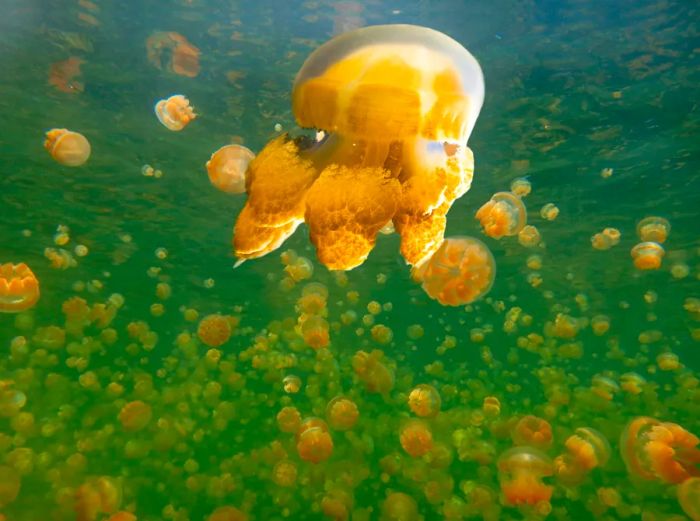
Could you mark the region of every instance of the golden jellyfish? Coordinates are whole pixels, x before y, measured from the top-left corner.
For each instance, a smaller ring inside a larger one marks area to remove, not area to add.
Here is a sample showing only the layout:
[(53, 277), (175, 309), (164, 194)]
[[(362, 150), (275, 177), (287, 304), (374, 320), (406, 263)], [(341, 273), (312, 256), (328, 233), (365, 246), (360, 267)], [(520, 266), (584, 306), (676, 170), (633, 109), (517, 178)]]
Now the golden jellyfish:
[(124, 511), (120, 511), (111, 515), (106, 521), (137, 521), (137, 517), (130, 512)]
[(239, 509), (231, 506), (222, 506), (213, 511), (206, 519), (206, 521), (248, 521), (248, 515)]
[(666, 240), (670, 232), (671, 226), (668, 220), (661, 217), (653, 216), (649, 216), (638, 222), (636, 229), (637, 233), (641, 241), (646, 242), (654, 242), (662, 245)]
[(44, 146), (55, 161), (65, 166), (75, 167), (84, 164), (90, 156), (91, 150), (90, 143), (82, 134), (68, 130), (64, 128), (59, 129), (58, 128), (47, 131)]
[(544, 483), (541, 478), (553, 475), (554, 470), (552, 462), (549, 457), (536, 448), (524, 446), (509, 449), (500, 456), (497, 463), (500, 484), (505, 504), (509, 506), (548, 504), (553, 492), (553, 487)]
[(433, 386), (425, 384), (420, 384), (411, 391), (408, 397), (408, 404), (412, 412), (418, 416), (423, 417), (431, 418), (435, 416), (440, 412), (441, 400), (439, 393)]
[(677, 496), (681, 507), (686, 515), (693, 521), (700, 521), (700, 478), (696, 477), (692, 477), (684, 481), (677, 489)]
[(234, 227), (233, 244), (236, 256), (243, 259), (260, 257), (278, 248), (302, 222), (306, 222), (320, 262), (331, 270), (349, 270), (363, 263), (374, 246), (378, 232), (392, 222), (401, 239), (400, 250), (409, 265), (420, 265), (442, 245), (447, 213), (453, 202), (470, 188), (473, 171), (473, 155), (466, 145), (483, 102), (484, 88), (482, 72), (475, 58), (456, 41), (432, 29), (408, 25), (384, 25), (361, 28), (336, 37), (312, 52), (297, 75), (292, 92), (293, 112), (300, 127), (324, 130), (322, 140), (292, 139), (287, 134), (274, 138), (249, 165), (248, 199)]
[(659, 244), (655, 242), (643, 242), (634, 246), (631, 251), (631, 254), (635, 268), (642, 270), (655, 270), (660, 268), (665, 252), (664, 248)]
[(29, 267), (24, 263), (14, 264), (9, 262), (4, 264), (0, 264), (0, 312), (11, 313), (16, 313), (28, 310), (36, 304), (40, 296), (39, 281)]
[(522, 177), (523, 178), (517, 178), (512, 181), (510, 186), (511, 192), (515, 195), (520, 198), (525, 197), (530, 194), (532, 189), (530, 181), (526, 178)]
[(420, 420), (409, 420), (402, 428), (400, 432), (400, 444), (407, 454), (415, 458), (423, 456), (432, 450), (433, 446), (433, 438), (432, 433), (428, 425), (424, 422)]
[(86, 61), (74, 56), (72, 56), (65, 60), (52, 63), (49, 70), (48, 83), (61, 92), (76, 94), (83, 92), (84, 88), (84, 83), (77, 78), (82, 78), (81, 65)]
[(296, 464), (292, 461), (288, 460), (281, 460), (274, 465), (272, 472), (272, 480), (278, 485), (282, 487), (291, 487), (295, 485), (297, 481), (298, 471)]
[(559, 214), (560, 210), (555, 204), (551, 203), (546, 203), (540, 210), (540, 216), (544, 219), (548, 221), (554, 221)]
[(535, 226), (531, 225), (526, 225), (519, 231), (518, 236), (518, 242), (523, 246), (528, 248), (538, 246), (541, 241), (541, 237), (539, 231)]
[(606, 438), (599, 432), (591, 428), (578, 428), (565, 442), (566, 453), (557, 457), (554, 462), (555, 473), (560, 481), (570, 486), (581, 483), (588, 472), (595, 468), (605, 466), (610, 456), (610, 446)]
[(518, 234), (526, 224), (527, 220), (527, 213), (524, 205), (520, 198), (509, 192), (498, 192), (492, 196), (490, 200), (479, 208), (475, 215), (476, 219), (480, 222), (484, 232), (487, 236), (495, 239), (499, 239), (505, 236), (512, 236)]
[(316, 464), (326, 460), (330, 457), (333, 451), (333, 442), (325, 422), (317, 418), (309, 418), (303, 421), (296, 434), (296, 446), (299, 457), (304, 460)]
[(700, 439), (677, 424), (671, 423), (663, 423), (653, 418), (647, 417), (638, 417), (627, 424), (620, 438), (620, 449), (622, 457), (630, 473), (647, 480), (658, 479), (667, 483), (678, 484), (691, 477), (700, 476), (700, 449), (697, 447)]
[(302, 335), (306, 344), (314, 349), (320, 349), (329, 345), (330, 341), (328, 322), (322, 317), (317, 315), (312, 315), (305, 320), (301, 327)]
[(197, 117), (193, 108), (186, 97), (178, 94), (179, 95), (173, 95), (166, 99), (159, 100), (154, 107), (155, 112), (159, 121), (168, 129), (174, 131), (180, 131)]
[(231, 323), (228, 317), (218, 314), (211, 314), (203, 318), (198, 325), (197, 334), (200, 340), (206, 345), (210, 347), (219, 347), (228, 341), (232, 333)]
[(125, 431), (130, 432), (135, 432), (144, 429), (152, 419), (152, 409), (150, 405), (140, 400), (136, 400), (125, 404), (119, 412), (118, 418)]
[(246, 178), (246, 172), (250, 163), (255, 157), (254, 153), (246, 147), (236, 144), (224, 146), (215, 151), (206, 165), (208, 176), (212, 185), (221, 191), (233, 194), (240, 194), (245, 192)]
[(341, 431), (348, 430), (354, 427), (359, 417), (359, 411), (355, 402), (348, 398), (343, 396), (337, 396), (330, 401), (326, 408), (326, 417), (331, 428)]
[(278, 427), (282, 432), (289, 433), (296, 433), (300, 428), (302, 420), (300, 412), (294, 407), (288, 406), (283, 408), (282, 408), (276, 417)]
[(633, 395), (637, 395), (641, 393), (643, 389), (646, 384), (646, 380), (642, 376), (637, 373), (632, 372), (622, 374), (620, 378), (620, 386), (622, 390), (628, 393)]
[(553, 437), (551, 425), (544, 419), (532, 415), (528, 415), (521, 418), (514, 426), (511, 435), (514, 444), (520, 446), (531, 446), (540, 449), (546, 449), (551, 446)]
[(417, 503), (411, 496), (400, 492), (392, 492), (387, 497), (382, 504), (380, 521), (419, 521), (423, 519), (420, 515)]
[(458, 306), (470, 303), (485, 295), (490, 289), (495, 278), (496, 267), (494, 258), (487, 246), (477, 239), (469, 237), (455, 237), (445, 239), (440, 247), (426, 262), (413, 270), (413, 279), (421, 282), (424, 290), (429, 296), (444, 305)]
[[(195, 77), (198, 75), (200, 68), (199, 60), (200, 50), (189, 42), (183, 35), (175, 32), (155, 32), (147, 38), (146, 43), (148, 61), (157, 68), (161, 70), (165, 68), (176, 74), (188, 77)], [(163, 58), (169, 58), (166, 62)]]

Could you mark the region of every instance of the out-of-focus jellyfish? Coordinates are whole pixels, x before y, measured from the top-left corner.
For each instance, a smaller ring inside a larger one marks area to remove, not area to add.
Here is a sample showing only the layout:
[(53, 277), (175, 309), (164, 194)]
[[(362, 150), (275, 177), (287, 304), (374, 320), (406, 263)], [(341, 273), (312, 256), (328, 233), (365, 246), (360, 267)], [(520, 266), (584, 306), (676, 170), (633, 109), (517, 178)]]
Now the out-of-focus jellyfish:
[(313, 52), (297, 74), (292, 94), (294, 116), (301, 127), (325, 130), (322, 141), (291, 139), (285, 135), (272, 140), (249, 165), (248, 200), (236, 223), (232, 242), (238, 258), (257, 258), (277, 248), (305, 221), (320, 262), (332, 270), (349, 270), (361, 264), (373, 249), (378, 231), (392, 221), (401, 239), (401, 253), (409, 264), (416, 266), (428, 259), (442, 244), (447, 212), (454, 201), (470, 188), (473, 170), (473, 156), (466, 144), (483, 102), (484, 87), (480, 66), (467, 50), (446, 35), (430, 29), (405, 24), (365, 27), (336, 37)]
[(3, 508), (15, 501), (20, 491), (21, 485), (21, 476), (14, 467), (3, 465), (0, 468), (0, 508)]
[(160, 100), (155, 104), (154, 109), (158, 119), (165, 127), (173, 131), (180, 131), (197, 117), (193, 108), (190, 104), (188, 99), (183, 95), (177, 94), (165, 99)]
[(294, 375), (287, 375), (283, 380), (283, 388), (286, 394), (294, 394), (298, 393), (301, 388), (302, 384), (301, 380), (298, 376)]
[(535, 226), (531, 225), (525, 225), (518, 233), (518, 241), (522, 246), (530, 248), (534, 247), (539, 245), (541, 241), (541, 237), (539, 231)]
[(540, 449), (546, 449), (550, 447), (552, 443), (552, 432), (551, 425), (544, 419), (532, 415), (528, 415), (521, 418), (514, 426), (511, 435), (514, 444), (520, 446), (531, 446)]
[(428, 453), (433, 447), (433, 438), (432, 433), (428, 425), (424, 421), (412, 419), (408, 421), (401, 429), (399, 437), (402, 448), (411, 456), (415, 458), (420, 457)]
[(678, 487), (677, 496), (681, 507), (686, 515), (690, 517), (692, 521), (700, 521), (700, 478), (696, 477), (693, 477), (686, 480)]
[(662, 245), (666, 240), (670, 232), (671, 226), (668, 220), (661, 217), (653, 216), (649, 216), (638, 222), (636, 230), (639, 237), (642, 242), (654, 242)]
[(646, 384), (646, 380), (642, 376), (637, 373), (632, 372), (622, 374), (620, 378), (620, 386), (622, 390), (628, 393), (633, 395), (637, 395), (641, 393), (645, 384)]
[(304, 339), (305, 343), (314, 349), (320, 349), (328, 346), (330, 342), (329, 325), (327, 321), (323, 317), (316, 315), (312, 315), (304, 321), (301, 327), (301, 332)]
[(655, 242), (643, 242), (634, 246), (630, 252), (632, 257), (635, 268), (642, 270), (655, 270), (660, 268), (665, 254), (664, 248), (659, 244)]
[(210, 159), (206, 164), (207, 171), (211, 184), (220, 190), (227, 193), (238, 194), (244, 193), (246, 189), (246, 171), (250, 162), (254, 159), (255, 155), (247, 148), (241, 145), (233, 144), (221, 147), (213, 153)]
[(296, 433), (301, 425), (301, 414), (295, 407), (287, 406), (280, 410), (276, 417), (278, 426), (281, 431), (287, 433)]
[(300, 458), (306, 461), (316, 464), (326, 460), (330, 457), (333, 451), (333, 442), (325, 422), (317, 418), (309, 418), (303, 421), (296, 434), (297, 450)]
[(677, 424), (671, 423), (663, 423), (653, 418), (647, 417), (638, 417), (633, 420), (625, 427), (620, 440), (620, 449), (622, 457), (630, 473), (647, 480), (658, 479), (667, 483), (676, 484), (694, 476), (700, 476), (700, 450), (697, 446), (700, 439)]
[(498, 398), (493, 396), (486, 396), (483, 402), (482, 409), (486, 417), (490, 418), (494, 418), (500, 415), (501, 411), (501, 406), (500, 402)]
[(544, 219), (550, 221), (554, 221), (559, 214), (560, 210), (555, 204), (551, 203), (546, 203), (540, 210), (540, 216)]
[(357, 405), (349, 398), (342, 396), (337, 396), (330, 401), (326, 408), (326, 417), (331, 428), (342, 431), (351, 429), (355, 424), (359, 417), (359, 411)]
[(420, 516), (417, 503), (411, 496), (400, 492), (392, 492), (387, 497), (382, 504), (380, 521), (419, 521), (424, 518)]
[(196, 77), (200, 69), (199, 58), (200, 52), (198, 48), (193, 45), (183, 36), (175, 32), (155, 32), (147, 38), (146, 43), (148, 61), (157, 68), (161, 70), (165, 68), (176, 74), (188, 77)]
[(228, 317), (218, 314), (211, 314), (203, 318), (200, 322), (197, 330), (197, 334), (200, 340), (206, 345), (210, 347), (219, 347), (228, 341), (232, 333), (231, 323)]
[(212, 512), (206, 519), (206, 521), (248, 521), (248, 515), (239, 509), (231, 506), (221, 506)]
[(549, 457), (536, 448), (524, 446), (512, 448), (506, 451), (499, 457), (497, 465), (499, 472), (499, 479), (505, 505), (512, 506), (549, 504), (553, 491), (553, 487), (544, 483), (541, 478), (553, 475), (553, 464)]
[(421, 282), (424, 290), (429, 296), (444, 305), (458, 306), (470, 303), (485, 295), (490, 289), (495, 278), (496, 267), (494, 258), (487, 246), (477, 239), (469, 237), (453, 237), (445, 239), (440, 247), (427, 262), (413, 270), (413, 279)]
[(111, 515), (106, 521), (137, 521), (137, 517), (130, 512), (126, 511), (120, 511)]
[(82, 134), (64, 129), (52, 129), (47, 132), (44, 146), (54, 160), (65, 166), (79, 166), (85, 163), (90, 156), (91, 150), (90, 143)]
[(595, 315), (591, 320), (591, 328), (593, 332), (596, 336), (601, 336), (605, 334), (609, 330), (610, 326), (610, 318), (605, 315)]
[(143, 429), (150, 423), (152, 416), (152, 409), (150, 405), (140, 400), (137, 400), (126, 403), (119, 412), (118, 418), (125, 431), (130, 432), (138, 431)]
[(475, 215), (476, 219), (480, 222), (484, 232), (487, 236), (495, 239), (499, 239), (505, 236), (512, 236), (518, 234), (526, 224), (527, 220), (527, 213), (524, 205), (520, 198), (509, 192), (498, 192), (492, 196), (490, 200), (479, 208)]
[(510, 186), (511, 192), (515, 195), (520, 198), (525, 197), (530, 194), (532, 189), (530, 181), (526, 178), (517, 178), (512, 181)]
[(49, 71), (48, 81), (53, 87), (62, 92), (76, 94), (84, 91), (84, 83), (76, 78), (80, 78), (82, 74), (80, 69), (85, 60), (72, 56), (65, 60), (57, 62), (51, 64)]
[(24, 263), (14, 264), (9, 262), (4, 264), (0, 264), (0, 312), (11, 313), (16, 313), (30, 309), (36, 304), (40, 296), (39, 281), (29, 267)]
[(431, 418), (435, 416), (440, 412), (441, 400), (439, 393), (433, 386), (425, 384), (420, 384), (411, 391), (408, 397), (408, 403), (412, 412), (418, 416)]
[(282, 460), (275, 465), (272, 471), (272, 480), (278, 485), (282, 487), (291, 487), (295, 485), (297, 481), (298, 471), (296, 464), (292, 461), (288, 460)]
[(353, 369), (358, 376), (363, 382), (368, 392), (386, 394), (391, 391), (394, 385), (395, 381), (393, 370), (384, 362), (384, 352), (375, 350), (370, 353), (363, 351), (359, 351), (353, 356), (352, 363)]

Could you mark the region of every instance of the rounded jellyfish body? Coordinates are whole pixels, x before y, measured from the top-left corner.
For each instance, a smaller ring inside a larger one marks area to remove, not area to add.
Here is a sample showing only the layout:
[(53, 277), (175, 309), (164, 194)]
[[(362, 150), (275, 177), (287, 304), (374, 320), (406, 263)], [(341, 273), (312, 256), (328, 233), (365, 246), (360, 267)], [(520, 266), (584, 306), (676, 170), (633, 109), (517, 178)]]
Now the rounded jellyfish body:
[(670, 233), (671, 226), (668, 220), (664, 218), (656, 216), (650, 216), (639, 221), (636, 228), (639, 238), (644, 242), (654, 242), (660, 244), (664, 243)]
[(234, 144), (224, 146), (213, 153), (210, 159), (206, 164), (207, 172), (212, 185), (224, 192), (234, 194), (240, 194), (245, 192), (246, 188), (246, 172), (250, 163), (255, 157), (254, 153), (247, 148), (241, 145)]
[(634, 246), (630, 253), (632, 257), (635, 268), (645, 271), (648, 270), (655, 270), (660, 268), (665, 254), (664, 248), (659, 244), (655, 242), (643, 242)]
[(0, 312), (11, 313), (15, 313), (27, 310), (33, 307), (37, 302), (40, 296), (39, 281), (29, 267), (24, 263), (14, 264), (10, 263), (0, 264)]
[(154, 108), (158, 120), (168, 129), (174, 131), (180, 131), (192, 121), (196, 116), (193, 108), (186, 97), (178, 94), (157, 102)]
[(90, 143), (82, 134), (64, 129), (52, 129), (47, 132), (44, 146), (55, 161), (65, 166), (75, 167), (84, 164), (90, 156), (91, 150)]
[(485, 234), (495, 239), (499, 239), (505, 236), (512, 236), (518, 234), (526, 224), (527, 220), (527, 214), (526, 209), (521, 199), (512, 193), (508, 192), (498, 192), (492, 196), (490, 200), (481, 207), (476, 213), (475, 217), (481, 224)]
[(306, 222), (320, 262), (332, 270), (349, 270), (363, 263), (374, 246), (378, 232), (394, 229), (401, 237), (400, 251), (409, 265), (417, 266), (424, 262), (442, 245), (447, 213), (453, 202), (470, 188), (473, 172), (473, 155), (466, 145), (483, 102), (484, 91), (483, 76), (476, 60), (464, 47), (444, 34), (427, 28), (407, 25), (387, 25), (357, 29), (334, 38), (312, 53), (297, 74), (292, 93), (293, 112), (299, 126), (323, 131), (319, 140), (293, 139), (287, 135), (277, 136), (250, 163), (246, 183), (248, 198), (234, 228), (233, 247), (240, 259), (261, 257), (279, 247), (302, 222)]

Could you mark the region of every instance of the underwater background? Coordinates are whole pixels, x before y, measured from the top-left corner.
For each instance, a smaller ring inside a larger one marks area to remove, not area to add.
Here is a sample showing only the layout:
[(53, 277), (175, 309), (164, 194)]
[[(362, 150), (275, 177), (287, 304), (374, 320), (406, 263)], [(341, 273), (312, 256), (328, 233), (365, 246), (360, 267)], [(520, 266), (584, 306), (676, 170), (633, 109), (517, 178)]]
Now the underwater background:
[[(41, 298), (30, 310), (0, 315), (0, 519), (14, 520), (459, 519), (700, 519), (700, 335), (700, 8), (692, 1), (258, 1), (96, 2), (4, 1), (0, 29), (0, 264), (26, 262), (40, 283)], [(424, 292), (399, 254), (399, 236), (381, 234), (364, 265), (347, 272), (331, 272), (318, 262), (304, 225), (277, 251), (234, 268), (231, 231), (247, 196), (222, 193), (211, 185), (204, 165), (220, 146), (238, 142), (257, 152), (284, 131), (298, 136), (289, 94), (296, 74), (310, 52), (337, 34), (363, 26), (398, 23), (427, 26), (453, 37), (477, 58), (485, 75), (485, 102), (468, 143), (476, 158), (472, 187), (449, 211), (446, 236), (474, 236), (489, 246), (498, 268), (489, 295), (467, 306), (443, 307)], [(529, 181), (532, 191), (522, 199), (542, 242), (526, 248), (515, 237), (487, 238), (473, 214), (496, 192), (508, 191), (517, 177)], [(297, 427), (286, 433), (279, 415), (284, 408), (329, 422), (332, 453), (315, 464), (303, 457)], [(500, 457), (519, 441), (523, 417), (551, 427), (536, 453), (545, 469), (505, 470)], [(629, 251), (642, 240), (636, 224), (651, 215), (670, 222), (660, 269), (638, 270)], [(91, 144), (91, 158), (80, 168), (63, 167), (43, 147), (46, 131), (63, 127), (83, 134)], [(556, 471), (578, 428), (594, 429), (607, 442), (596, 446), (597, 464), (569, 480)], [(330, 343), (320, 350), (308, 346), (299, 327), (309, 283), (321, 284)], [(187, 96), (198, 117), (180, 132), (171, 132), (155, 118), (154, 103), (177, 93)], [(503, 489), (520, 479), (550, 487), (551, 498), (510, 504)], [(340, 395), (353, 402), (360, 414), (352, 429), (333, 428), (327, 404)], [(224, 317), (232, 332), (222, 345), (207, 342), (200, 325), (209, 314)], [(312, 262), (313, 272), (292, 278), (279, 254), (290, 250)], [(408, 397), (419, 384), (429, 385), (431, 413), (417, 414)], [(619, 243), (601, 251), (590, 238), (607, 228), (620, 230)], [(427, 450), (417, 455), (406, 449), (405, 436), (413, 428)], [(191, 54), (184, 70), (172, 66), (181, 44)], [(551, 222), (539, 214), (548, 202), (560, 212)], [(658, 470), (675, 466), (683, 480)]]

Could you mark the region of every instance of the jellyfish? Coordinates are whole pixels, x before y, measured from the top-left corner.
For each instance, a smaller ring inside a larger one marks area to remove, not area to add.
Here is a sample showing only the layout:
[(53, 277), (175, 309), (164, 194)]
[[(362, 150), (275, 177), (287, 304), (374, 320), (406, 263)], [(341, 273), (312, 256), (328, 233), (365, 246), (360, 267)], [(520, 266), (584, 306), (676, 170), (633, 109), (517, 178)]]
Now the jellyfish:
[(430, 385), (424, 384), (420, 384), (411, 391), (408, 398), (408, 403), (412, 412), (418, 416), (431, 418), (435, 416), (439, 413), (441, 405), (441, 399), (437, 389)]
[(297, 480), (298, 472), (296, 464), (289, 460), (282, 460), (275, 465), (272, 471), (272, 480), (278, 485), (282, 487), (291, 487), (295, 485)]
[(197, 117), (193, 108), (190, 104), (188, 99), (183, 95), (176, 94), (166, 99), (159, 100), (155, 105), (154, 109), (158, 119), (167, 129), (174, 131), (180, 131)]
[(387, 497), (382, 504), (381, 511), (380, 521), (418, 521), (423, 519), (419, 512), (418, 506), (415, 500), (409, 495), (399, 492), (392, 492)]
[(90, 143), (82, 134), (68, 130), (64, 128), (60, 129), (57, 128), (47, 131), (44, 146), (54, 160), (63, 165), (72, 167), (79, 166), (85, 163), (90, 156), (91, 150)]
[(302, 422), (296, 434), (297, 451), (301, 459), (317, 464), (328, 459), (331, 455), (333, 451), (333, 442), (325, 422), (317, 418), (308, 418)]
[(610, 446), (606, 438), (599, 432), (591, 428), (578, 428), (565, 442), (566, 452), (554, 459), (554, 467), (556, 476), (562, 483), (571, 486), (580, 484), (593, 468), (605, 466), (610, 456)]
[(531, 225), (525, 225), (518, 233), (518, 241), (522, 246), (530, 248), (539, 245), (541, 241), (541, 237), (539, 231), (535, 226)]
[(427, 262), (413, 270), (413, 279), (421, 282), (424, 290), (429, 296), (444, 305), (458, 306), (470, 303), (485, 295), (490, 289), (494, 281), (496, 268), (494, 258), (485, 244), (475, 238), (467, 237), (453, 237), (445, 239), (440, 247)]
[(236, 256), (243, 259), (260, 257), (279, 247), (303, 221), (307, 223), (319, 261), (331, 270), (349, 270), (363, 263), (373, 248), (379, 231), (392, 222), (401, 239), (400, 250), (408, 264), (416, 266), (427, 260), (442, 244), (448, 209), (470, 188), (473, 170), (473, 156), (466, 144), (483, 102), (483, 78), (479, 65), (467, 50), (445, 35), (427, 28), (405, 25), (391, 25), (360, 28), (332, 39), (311, 54), (297, 75), (292, 94), (294, 116), (301, 127), (325, 130), (322, 140), (292, 139), (287, 135), (274, 138), (249, 165), (247, 187), (248, 199), (234, 226), (233, 244)]
[(40, 296), (39, 281), (29, 267), (24, 263), (14, 264), (9, 262), (4, 264), (0, 264), (0, 312), (11, 313), (16, 313), (30, 309), (36, 304)]
[(678, 488), (677, 493), (678, 500), (685, 514), (689, 516), (692, 521), (700, 521), (700, 478), (696, 477), (686, 479)]
[(215, 151), (206, 165), (208, 176), (212, 185), (221, 191), (233, 194), (240, 194), (245, 192), (246, 176), (246, 171), (250, 162), (256, 157), (251, 150), (241, 145), (233, 144), (224, 146)]
[(13, 466), (2, 465), (0, 468), (0, 508), (4, 508), (15, 500), (19, 494), (21, 486), (21, 476)]
[(654, 242), (662, 245), (666, 240), (670, 232), (671, 226), (668, 220), (661, 217), (654, 216), (650, 216), (639, 221), (636, 228), (638, 236), (642, 242)]
[(219, 347), (228, 341), (232, 333), (231, 323), (228, 317), (218, 314), (211, 314), (203, 318), (200, 322), (197, 330), (197, 334), (200, 340), (206, 345), (210, 347)]
[(351, 429), (356, 423), (359, 417), (359, 411), (357, 405), (350, 399), (343, 396), (337, 396), (328, 403), (326, 410), (326, 417), (330, 426), (335, 430), (343, 431)]
[(515, 195), (520, 198), (525, 197), (530, 194), (532, 189), (530, 181), (524, 177), (520, 177), (522, 178), (517, 178), (512, 181), (510, 186), (511, 192)]
[(508, 192), (498, 192), (492, 196), (490, 200), (478, 209), (475, 216), (480, 223), (485, 234), (490, 237), (495, 239), (499, 239), (505, 236), (512, 236), (518, 234), (526, 224), (527, 220), (527, 214), (526, 209), (521, 199), (512, 193)]
[(659, 244), (655, 242), (643, 242), (634, 246), (631, 251), (631, 254), (635, 268), (642, 270), (655, 270), (660, 268), (665, 252), (664, 248)]
[(432, 450), (433, 446), (433, 438), (431, 430), (426, 423), (420, 420), (409, 420), (402, 428), (400, 432), (400, 442), (403, 449), (411, 456), (415, 458), (423, 456)]
[[(200, 69), (199, 58), (200, 52), (198, 48), (193, 45), (183, 36), (175, 32), (155, 32), (147, 38), (146, 43), (148, 61), (158, 69), (166, 68), (176, 74), (188, 77), (196, 77)], [(164, 61), (163, 57), (169, 57), (169, 61)]]
[(546, 203), (540, 210), (540, 216), (544, 219), (550, 221), (554, 221), (559, 214), (560, 210), (555, 204), (551, 203)]
[(529, 505), (534, 506), (543, 503), (548, 504), (552, 495), (553, 487), (544, 483), (541, 478), (553, 475), (553, 464), (549, 457), (537, 449), (531, 447), (523, 446), (509, 449), (500, 456), (497, 464), (501, 489), (506, 505), (511, 506)]
[(540, 449), (546, 450), (552, 445), (552, 432), (551, 425), (544, 419), (532, 415), (528, 415), (521, 418), (515, 425), (512, 431), (511, 436), (514, 444), (520, 446), (531, 446)]
[(298, 376), (294, 375), (287, 375), (283, 380), (283, 388), (286, 394), (294, 394), (298, 393), (301, 388), (302, 384), (301, 380)]
[(119, 412), (118, 418), (125, 431), (130, 432), (135, 432), (144, 429), (152, 419), (152, 409), (150, 405), (140, 400), (136, 400), (125, 404)]
[(305, 343), (314, 349), (320, 349), (329, 345), (330, 341), (328, 322), (320, 316), (316, 315), (312, 315), (304, 321), (301, 327), (301, 332), (304, 339)]
[(78, 57), (72, 56), (65, 60), (52, 63), (49, 69), (49, 73), (48, 80), (49, 84), (61, 92), (77, 94), (84, 91), (84, 83), (78, 80), (82, 75), (80, 68), (84, 61)]
[(298, 431), (301, 425), (301, 415), (296, 407), (288, 406), (280, 410), (276, 417), (278, 427), (282, 432), (289, 433), (294, 433)]
[(630, 473), (647, 480), (658, 479), (667, 483), (675, 484), (680, 483), (691, 477), (700, 476), (700, 450), (697, 446), (700, 439), (677, 424), (671, 423), (663, 423), (653, 418), (647, 417), (638, 417), (627, 424), (621, 436), (620, 443), (620, 449), (622, 457)]
[(206, 519), (206, 521), (248, 521), (248, 515), (243, 512), (239, 509), (231, 506), (221, 506), (212, 512)]

